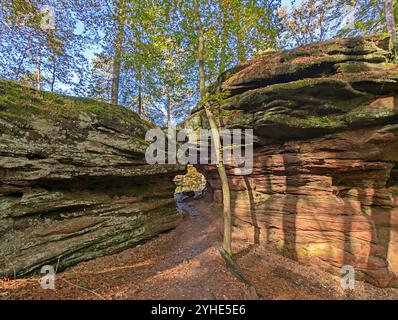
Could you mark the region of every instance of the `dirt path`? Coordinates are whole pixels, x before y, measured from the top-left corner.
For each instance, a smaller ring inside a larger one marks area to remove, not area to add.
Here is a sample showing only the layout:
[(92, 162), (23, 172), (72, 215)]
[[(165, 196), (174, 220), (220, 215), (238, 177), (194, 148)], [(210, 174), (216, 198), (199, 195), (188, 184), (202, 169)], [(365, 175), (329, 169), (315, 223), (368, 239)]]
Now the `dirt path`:
[(0, 297), (10, 299), (29, 299), (33, 298), (44, 299), (100, 299), (100, 296), (106, 299), (243, 299), (246, 289), (225, 267), (222, 259), (213, 245), (221, 239), (220, 219), (214, 218), (204, 215), (193, 209), (176, 229), (162, 235), (142, 245), (111, 256), (104, 257), (79, 264), (56, 277), (56, 290), (44, 290), (40, 288), (37, 278), (3, 282), (3, 287), (0, 291)]
[[(40, 288), (38, 278), (7, 281), (0, 281), (0, 299), (212, 299), (250, 299), (255, 298), (253, 291), (235, 277), (225, 265), (223, 260), (214, 246), (221, 241), (222, 219), (209, 212), (210, 203), (201, 201), (183, 205), (184, 209), (190, 213), (177, 228), (135, 248), (116, 254), (82, 263), (58, 275), (56, 279), (56, 290), (44, 290)], [(344, 292), (340, 287), (340, 279), (327, 273), (305, 266), (275, 254), (254, 247), (249, 250), (237, 254), (237, 260), (240, 270), (255, 288), (260, 299), (389, 299), (398, 299), (398, 289), (380, 289), (360, 282), (354, 292)]]

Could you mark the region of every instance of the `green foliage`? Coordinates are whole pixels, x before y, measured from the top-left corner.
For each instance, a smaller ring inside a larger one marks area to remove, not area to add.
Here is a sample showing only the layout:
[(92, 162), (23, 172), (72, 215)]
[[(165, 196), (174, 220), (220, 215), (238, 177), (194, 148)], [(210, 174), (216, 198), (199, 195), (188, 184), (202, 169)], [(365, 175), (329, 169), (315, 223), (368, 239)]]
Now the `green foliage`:
[(202, 106), (207, 103), (210, 104), (221, 104), (223, 101), (231, 96), (231, 92), (228, 90), (224, 91), (219, 93), (211, 94), (207, 96), (199, 102), (199, 106)]
[[(132, 66), (136, 63), (143, 67), (145, 75), (143, 80), (145, 93), (150, 102), (146, 107), (152, 115), (160, 112), (166, 114), (171, 103), (172, 115), (177, 120), (196, 104), (198, 97), (197, 93), (198, 71), (197, 63), (198, 35), (196, 28), (196, 18), (191, 1), (156, 0), (143, 11), (140, 7), (140, 17), (134, 17), (133, 21), (138, 22), (146, 26), (140, 19), (149, 20), (148, 27), (144, 27), (142, 35), (144, 44), (138, 47), (146, 52), (141, 57), (133, 47), (126, 55), (127, 64)], [(241, 50), (245, 51), (245, 57), (249, 59), (260, 46), (269, 47), (275, 45), (276, 34), (275, 9), (280, 5), (280, 1), (262, 1), (220, 0), (216, 1), (201, 0), (199, 4), (205, 39), (205, 68), (207, 85), (213, 82), (220, 72), (238, 62), (240, 58), (235, 53), (237, 46), (237, 34), (240, 38)], [(237, 15), (240, 22), (241, 31), (236, 23)], [(128, 24), (128, 29), (133, 28)], [(145, 14), (149, 10), (150, 14)]]
[[(88, 1), (64, 0), (55, 2), (46, 0), (3, 0), (0, 9), (0, 77), (15, 80), (29, 86), (56, 92), (65, 92), (106, 101), (111, 99), (112, 83), (117, 75), (116, 61), (120, 61), (119, 103), (141, 113), (144, 118), (149, 118), (164, 126), (168, 117), (172, 123), (180, 121), (199, 100), (198, 87), (199, 72), (198, 63), (198, 40), (197, 19), (193, 7), (193, 0), (155, 0), (151, 1), (133, 0)], [(279, 50), (339, 36), (385, 31), (384, 0), (319, 0), (293, 1), (290, 7), (281, 7), (281, 0), (198, 0), (205, 44), (204, 55), (204, 67), (207, 88), (214, 83), (219, 75), (242, 61)], [(42, 30), (41, 25), (43, 14), (41, 10), (45, 4), (53, 6), (56, 16), (56, 28), (52, 30)], [(398, 9), (395, 5), (395, 15), (398, 16)]]

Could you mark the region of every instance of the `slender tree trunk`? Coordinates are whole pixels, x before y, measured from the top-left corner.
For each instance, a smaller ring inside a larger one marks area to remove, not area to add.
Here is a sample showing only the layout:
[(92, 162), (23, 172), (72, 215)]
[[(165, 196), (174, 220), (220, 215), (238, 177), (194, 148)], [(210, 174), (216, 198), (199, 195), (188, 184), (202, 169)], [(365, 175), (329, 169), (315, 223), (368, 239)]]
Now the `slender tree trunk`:
[(143, 109), (142, 92), (142, 65), (139, 65), (137, 77), (138, 89), (138, 112), (141, 118), (142, 117), (143, 117), (144, 110)]
[(138, 26), (137, 33), (136, 38), (137, 36), (137, 42), (136, 46), (139, 54), (139, 63), (137, 67), (136, 82), (137, 80), (138, 86), (138, 112), (141, 118), (144, 116), (144, 107), (143, 102), (142, 95), (143, 77), (144, 67), (143, 63), (144, 59), (142, 47), (143, 46), (142, 41), (143, 29), (142, 31), (141, 26)]
[(112, 90), (112, 76), (110, 72), (107, 76), (105, 82), (106, 80), (106, 91), (107, 101), (110, 101), (111, 100)]
[(139, 114), (142, 118), (143, 114), (143, 110), (142, 95), (142, 88), (141, 83), (139, 83), (138, 88), (138, 108)]
[(227, 8), (228, 10), (227, 4), (224, 0), (220, 0), (220, 4), (222, 13), (222, 20), (221, 41), (221, 48), (220, 57), (219, 74), (223, 73), (225, 71), (226, 67), (227, 60), (226, 53), (226, 42), (228, 41), (227, 36), (228, 38), (227, 22), (228, 16), (227, 18), (228, 13)]
[(41, 91), (41, 68), (42, 56), (41, 39), (39, 38), (38, 52), (37, 61), (37, 80), (37, 90)]
[(203, 100), (206, 95), (206, 88), (205, 81), (206, 83), (205, 66), (205, 43), (201, 18), (199, 4), (199, 0), (194, 0), (194, 10), (196, 21), (198, 36), (198, 55), (199, 77), (199, 83), (200, 95)]
[(114, 46), (115, 53), (113, 58), (112, 79), (111, 104), (118, 104), (119, 89), (121, 68), (122, 53), (122, 49), (124, 40), (124, 35), (125, 13), (125, 4), (122, 0), (121, 6), (118, 17), (116, 18), (117, 24), (117, 31)]
[(167, 126), (169, 127), (171, 126), (172, 116), (172, 110), (171, 101), (170, 90), (169, 86), (166, 86), (166, 95), (167, 113)]
[(237, 46), (238, 56), (239, 62), (243, 62), (247, 60), (246, 50), (245, 47), (243, 39), (244, 38), (242, 33), (239, 29), (237, 32)]
[(247, 60), (246, 47), (245, 49), (244, 38), (244, 34), (241, 25), (240, 20), (241, 22), (240, 12), (240, 8), (236, 8), (234, 11), (234, 18), (237, 24), (236, 28), (235, 29), (236, 42), (237, 52), (239, 62), (242, 62)]
[(51, 88), (51, 92), (55, 92), (54, 91), (56, 76), (56, 62), (57, 62), (55, 58), (54, 57), (53, 66), (52, 75)]
[(237, 31), (237, 46), (238, 58), (239, 62), (243, 62), (247, 60), (246, 50), (245, 47), (243, 39), (244, 38), (241, 31)]
[(386, 25), (387, 31), (391, 36), (391, 40), (395, 47), (396, 44), (397, 38), (396, 32), (395, 25), (394, 9), (393, 0), (385, 0), (386, 21)]
[[(215, 147), (218, 173), (222, 184), (223, 204), (224, 229), (223, 242), (223, 249), (232, 257), (231, 236), (232, 225), (230, 191), (228, 181), (225, 169), (220, 153), (221, 147), (221, 142), (217, 124), (208, 105), (205, 102), (204, 106), (207, 118), (209, 122)], [(199, 4), (199, 0), (194, 0), (194, 8), (197, 26), (198, 36), (198, 49), (199, 71), (199, 85), (201, 98), (204, 99), (206, 95), (205, 76), (205, 47), (203, 29), (200, 13)]]
[(221, 141), (219, 132), (217, 124), (211, 111), (209, 106), (206, 103), (204, 107), (205, 109), (207, 118), (209, 122), (214, 143), (216, 155), (217, 164), (217, 168), (221, 183), (222, 187), (223, 201), (223, 217), (224, 223), (223, 244), (223, 248), (225, 252), (232, 256), (231, 236), (232, 230), (232, 222), (231, 205), (230, 190), (227, 176), (223, 161), (221, 154)]
[(17, 70), (15, 76), (15, 80), (18, 80), (21, 72), (22, 66), (26, 57), (28, 52), (30, 51), (30, 47), (29, 40), (28, 41), (28, 46), (24, 51), (22, 56), (18, 64)]

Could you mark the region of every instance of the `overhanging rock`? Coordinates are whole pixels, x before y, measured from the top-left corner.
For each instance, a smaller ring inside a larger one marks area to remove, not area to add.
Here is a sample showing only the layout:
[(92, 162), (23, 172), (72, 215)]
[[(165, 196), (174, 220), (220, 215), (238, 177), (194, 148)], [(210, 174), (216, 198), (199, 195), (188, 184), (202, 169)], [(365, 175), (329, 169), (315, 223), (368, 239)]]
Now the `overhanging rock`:
[[(212, 107), (221, 128), (254, 128), (255, 139), (253, 172), (248, 176), (236, 176), (233, 165), (226, 166), (231, 190), (234, 221), (234, 246), (257, 244), (274, 249), (300, 262), (315, 265), (339, 275), (342, 266), (350, 265), (355, 268), (357, 279), (364, 279), (378, 286), (386, 286), (395, 282), (398, 268), (398, 67), (390, 61), (389, 37), (385, 35), (374, 35), (353, 39), (342, 39), (306, 46), (290, 51), (263, 56), (243, 63), (221, 75), (213, 90), (214, 94), (229, 92), (230, 96)], [(215, 166), (201, 165), (199, 167), (214, 190), (214, 201), (222, 202), (221, 187)], [(194, 129), (208, 127), (203, 109), (197, 108), (183, 126)]]
[(153, 128), (152, 124), (140, 119), (136, 114), (125, 108), (106, 104), (87, 99), (80, 99), (36, 91), (10, 82), (0, 81), (0, 277), (22, 276), (39, 269), (44, 265), (51, 264), (61, 270), (78, 262), (121, 251), (176, 226), (181, 218), (175, 207), (173, 176), (184, 171), (182, 167), (170, 165), (146, 165), (145, 150), (148, 144), (144, 139), (146, 130)]

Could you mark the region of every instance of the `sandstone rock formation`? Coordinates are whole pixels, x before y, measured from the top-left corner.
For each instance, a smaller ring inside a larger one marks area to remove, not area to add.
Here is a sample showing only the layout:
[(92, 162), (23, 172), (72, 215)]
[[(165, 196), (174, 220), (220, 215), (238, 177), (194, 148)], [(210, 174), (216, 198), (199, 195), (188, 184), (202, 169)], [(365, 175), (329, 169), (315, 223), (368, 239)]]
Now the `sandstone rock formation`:
[[(398, 67), (392, 63), (388, 35), (375, 35), (354, 39), (343, 39), (306, 46), (290, 51), (263, 56), (241, 64), (221, 75), (213, 90), (216, 94), (229, 92), (229, 97), (212, 106), (222, 128), (253, 128), (255, 136), (253, 174), (246, 176), (236, 176), (233, 164), (227, 167), (232, 196), (234, 223), (234, 244), (254, 243), (271, 248), (303, 263), (309, 263), (338, 274), (342, 265), (351, 265), (355, 268), (357, 279), (364, 279), (378, 286), (386, 286), (395, 282), (398, 267)], [(214, 190), (214, 200), (222, 201), (216, 166), (203, 165), (199, 167)], [(206, 125), (204, 110), (198, 107), (184, 124), (188, 127), (195, 128)]]
[(144, 140), (146, 130), (153, 127), (128, 109), (86, 99), (71, 98), (37, 91), (1, 80), (0, 85), (0, 277), (22, 276), (38, 269), (43, 265), (52, 264), (61, 270), (78, 262), (119, 251), (176, 226), (182, 216), (177, 212), (173, 196), (175, 187), (172, 180), (175, 175), (182, 172), (182, 168), (175, 166), (147, 165), (144, 156), (147, 144)]

